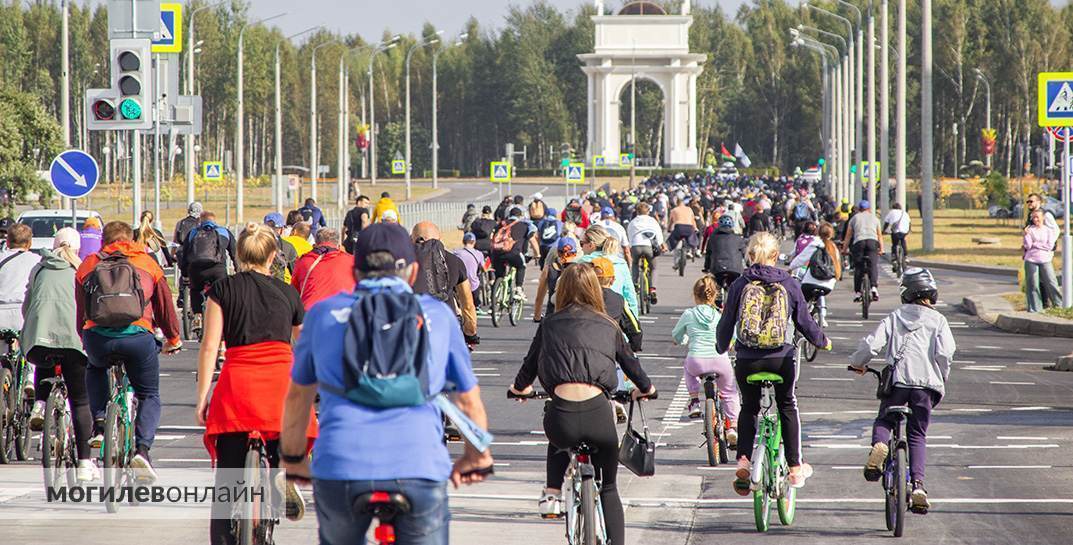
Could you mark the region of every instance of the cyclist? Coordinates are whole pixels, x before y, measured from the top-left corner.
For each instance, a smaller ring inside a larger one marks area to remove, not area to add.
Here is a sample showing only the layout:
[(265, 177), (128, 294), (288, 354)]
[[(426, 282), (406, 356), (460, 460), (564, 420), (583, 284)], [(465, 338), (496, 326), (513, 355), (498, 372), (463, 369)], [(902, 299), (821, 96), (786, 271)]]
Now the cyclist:
[(559, 282), (556, 297), (556, 312), (542, 321), (510, 389), (514, 394), (527, 395), (533, 391), (531, 384), (538, 376), (543, 387), (551, 396), (544, 413), (544, 428), (548, 438), (546, 487), (539, 503), (540, 514), (552, 517), (562, 512), (561, 491), (569, 461), (567, 450), (583, 442), (598, 450), (591, 458), (601, 480), (600, 492), (608, 543), (626, 543), (624, 515), (617, 488), (618, 454), (619, 439), (614, 417), (607, 395), (617, 387), (616, 365), (620, 366), (637, 387), (634, 395), (638, 397), (651, 396), (656, 390), (614, 321), (607, 317), (600, 286), (593, 265), (575, 265), (565, 269)]
[(719, 289), (712, 276), (706, 275), (696, 281), (693, 287), (693, 295), (695, 306), (684, 311), (672, 331), (672, 338), (676, 344), (688, 344), (688, 353), (683, 366), (684, 379), (691, 399), (687, 409), (690, 418), (700, 418), (702, 414), (700, 398), (701, 383), (700, 378), (705, 375), (716, 374), (716, 382), (727, 419), (723, 424), (726, 428), (727, 441), (732, 447), (737, 445), (737, 420), (740, 409), (739, 396), (730, 359), (727, 353), (716, 351), (716, 327), (722, 315), (715, 304)]
[(742, 236), (735, 232), (736, 220), (731, 214), (724, 214), (719, 220), (719, 226), (708, 239), (708, 244), (705, 251), (705, 261), (704, 272), (711, 274), (721, 290), (725, 291), (742, 273), (746, 243)]
[(808, 313), (799, 285), (787, 272), (776, 267), (779, 251), (779, 241), (769, 233), (759, 233), (750, 239), (746, 254), (750, 266), (730, 287), (725, 303), (724, 312), (717, 326), (717, 352), (726, 352), (736, 335), (736, 357), (735, 372), (742, 399), (742, 407), (739, 419), (737, 455), (738, 466), (734, 488), (741, 496), (749, 493), (752, 454), (760, 405), (761, 386), (747, 383), (747, 376), (760, 372), (770, 372), (782, 376), (782, 383), (775, 385), (775, 395), (780, 415), (791, 486), (801, 488), (812, 472), (811, 466), (802, 460), (800, 440), (800, 421), (795, 393), (795, 385), (798, 373), (792, 334), (796, 328), (815, 346), (829, 349), (830, 341)]
[[(621, 248), (627, 248), (631, 246), (626, 230), (616, 219), (614, 208), (610, 206), (604, 206), (600, 213), (600, 218), (597, 224), (603, 227), (606, 231), (617, 239)], [(630, 253), (624, 252), (623, 256), (628, 265), (632, 259)]]
[(179, 265), (183, 275), (190, 279), (191, 309), (194, 314), (194, 329), (201, 329), (201, 317), (204, 301), (204, 291), (214, 282), (227, 276), (227, 259), (236, 264), (234, 236), (227, 228), (215, 224), (216, 216), (212, 211), (206, 211), (201, 214), (202, 223), (188, 234), (181, 253)]
[[(245, 466), (249, 432), (258, 432), (265, 438), (270, 467), (278, 467), (278, 442), (284, 398), (288, 389), (293, 358), (291, 344), (298, 336), (304, 316), (303, 304), (294, 288), (272, 277), (270, 269), (277, 247), (274, 233), (265, 226), (249, 223), (240, 235), (237, 247), (240, 269), (238, 273), (215, 282), (210, 286), (205, 311), (205, 329), (198, 360), (196, 421), (205, 427), (203, 442), (217, 469), (237, 469)], [(209, 534), (212, 545), (225, 545), (232, 541), (229, 505), (223, 502), (214, 502)], [(287, 515), (290, 520), (299, 520), (305, 511), (301, 496), (292, 481), (286, 488)], [(227, 344), (226, 361), (213, 389), (213, 377), (217, 354), (215, 348), (222, 341)], [(216, 487), (233, 486), (236, 480), (235, 471), (217, 471)], [(316, 436), (315, 419), (310, 418), (305, 431), (309, 444)]]
[(932, 410), (938, 405), (944, 394), (956, 345), (946, 317), (933, 308), (938, 298), (937, 284), (928, 269), (909, 269), (903, 276), (900, 288), (902, 304), (880, 322), (874, 332), (862, 339), (857, 349), (850, 357), (853, 367), (863, 374), (868, 362), (886, 348), (886, 363), (894, 368), (895, 385), (891, 394), (881, 401), (878, 415), (873, 426), (872, 445), (864, 470), (865, 479), (875, 481), (881, 477), (895, 420), (886, 416), (887, 408), (908, 405), (911, 411), (907, 418), (907, 428), (912, 490), (910, 504), (914, 512), (925, 513), (930, 507), (924, 486), (925, 476), (927, 431)]
[(655, 282), (656, 255), (664, 245), (664, 233), (658, 221), (651, 214), (651, 206), (643, 201), (636, 206), (636, 215), (627, 226), (627, 236), (629, 241), (632, 265), (632, 278), (640, 279), (640, 259), (647, 259), (650, 276), (649, 281), (650, 299), (654, 305), (657, 300)]
[(486, 259), (483, 253), (475, 248), (476, 237), (473, 233), (468, 232), (463, 235), (463, 247), (453, 251), (453, 254), (461, 260), (465, 268), (466, 274), (475, 307), (479, 308), (486, 303), (479, 298), (480, 290), (481, 276), (486, 272)]
[(361, 231), (371, 223), (371, 216), (369, 208), (370, 201), (368, 197), (364, 195), (359, 195), (355, 200), (355, 205), (346, 215), (343, 226), (343, 247), (348, 253), (353, 251), (353, 247)]
[(33, 234), (31, 228), (24, 224), (14, 224), (9, 229), (6, 236), (7, 250), (0, 252), (0, 330), (20, 331), (23, 325), (22, 307), (32, 271), (41, 259), (41, 255), (31, 250)]
[[(531, 245), (535, 246), (535, 240), (529, 236), (529, 224), (523, 220), (524, 211), (519, 207), (510, 208), (508, 219), (501, 223), (493, 238), (491, 252), (491, 259), (497, 280), (505, 276), (508, 265), (515, 267), (515, 297), (524, 300), (524, 285), (526, 264), (525, 253), (526, 247)], [(535, 248), (535, 254), (539, 256), (539, 248)]]
[(277, 251), (271, 267), (272, 276), (286, 283), (290, 283), (294, 270), (295, 264), (297, 260), (297, 251), (291, 243), (283, 239), (282, 235), (284, 228), (284, 218), (279, 212), (271, 212), (264, 217), (264, 225), (270, 229), (274, 234), (277, 242)]
[(547, 315), (555, 312), (555, 295), (558, 281), (564, 269), (576, 261), (578, 257), (577, 249), (578, 243), (575, 239), (568, 237), (563, 237), (558, 240), (556, 251), (556, 258), (546, 263), (542, 272), (534, 304), (533, 321), (539, 323), (545, 312), (544, 305), (545, 297), (547, 297)]
[(101, 220), (96, 217), (89, 217), (84, 221), (82, 230), (80, 232), (80, 241), (79, 258), (83, 260), (88, 256), (96, 253), (100, 250), (102, 239)]
[[(870, 203), (866, 200), (858, 202), (858, 211), (848, 222), (842, 245), (842, 252), (850, 251), (853, 265), (854, 279), (855, 302), (860, 302), (862, 298), (861, 290), (862, 276), (867, 273), (872, 286), (870, 295), (873, 301), (879, 301), (878, 286), (878, 256), (883, 254), (883, 248), (880, 223), (878, 219), (871, 211)], [(869, 261), (867, 271), (864, 264), (866, 260)]]
[(304, 221), (300, 221), (292, 226), (290, 234), (281, 238), (291, 244), (295, 250), (296, 259), (301, 257), (313, 249), (313, 246), (309, 240), (311, 229), (310, 224)]
[[(670, 233), (668, 237), (667, 245), (670, 251), (675, 251), (680, 243), (685, 242), (687, 250), (695, 250), (698, 244), (695, 212), (680, 198), (675, 198), (675, 205), (668, 214), (668, 228)], [(677, 271), (677, 263), (671, 266)]]
[(564, 223), (569, 222), (582, 229), (589, 227), (590, 223), (590, 217), (587, 211), (586, 212), (581, 203), (577, 198), (572, 198), (562, 212), (560, 218)]
[(10, 228), (16, 223), (14, 219), (10, 217), (4, 217), (0, 219), (0, 251), (6, 250), (6, 240), (7, 234)]
[(376, 223), (381, 222), (385, 211), (392, 210), (395, 214), (396, 220), (398, 223), (400, 217), (397, 206), (391, 198), (389, 192), (385, 191), (381, 193), (381, 197), (375, 205), (372, 216), (372, 222)]
[[(405, 494), (414, 509), (394, 520), (399, 543), (448, 543), (447, 480), (456, 486), (483, 481), (484, 474), (473, 471), (490, 469), (493, 462), (490, 452), (481, 453), (467, 443), (464, 454), (453, 463), (443, 441), (442, 412), (430, 402), (387, 409), (375, 408), (339, 395), (360, 360), (366, 353), (347, 348), (348, 330), (361, 327), (361, 335), (350, 333), (356, 340), (369, 338), (369, 322), (352, 310), (367, 294), (377, 294), (385, 306), (413, 308), (409, 285), (418, 274), (413, 241), (402, 226), (377, 223), (364, 230), (355, 248), (354, 276), (358, 283), (354, 293), (336, 295), (314, 306), (306, 316), (303, 331), (295, 347), (294, 369), (283, 412), (280, 455), (288, 474), (302, 479), (313, 477), (320, 541), (325, 544), (363, 543), (372, 517), (352, 511), (356, 498), (373, 491)], [(416, 297), (426, 328), (412, 338), (427, 336), (428, 351), (420, 351), (411, 344), (400, 348), (399, 352), (427, 354), (422, 367), (427, 380), (425, 393), (434, 396), (454, 384), (453, 401), (475, 424), (487, 429), (487, 418), (468, 350), (454, 314), (446, 305), (424, 294)], [(319, 430), (310, 470), (306, 429), (318, 391), (320, 396)], [(389, 359), (394, 355), (377, 350), (372, 357)], [(410, 324), (418, 321), (417, 315), (405, 314)], [(370, 365), (395, 363), (378, 359)], [(407, 378), (419, 382), (412, 372)]]
[[(820, 311), (820, 325), (824, 328), (829, 327), (826, 318), (827, 313), (826, 296), (831, 293), (842, 275), (841, 257), (837, 247), (833, 240), (834, 230), (830, 224), (823, 222), (818, 231), (818, 236), (811, 239), (806, 247), (801, 250), (789, 265), (790, 270), (800, 279), (802, 292), (807, 302), (815, 301)], [(823, 251), (825, 255), (817, 253)]]
[(592, 260), (601, 287), (607, 315), (617, 322), (628, 341), (631, 350), (638, 352), (642, 351), (643, 333), (639, 323), (635, 316), (625, 304), (623, 297), (611, 289), (615, 276), (614, 264), (607, 257), (599, 257)]
[(27, 359), (37, 367), (35, 374), (35, 401), (30, 418), (31, 430), (38, 431), (43, 426), (46, 401), (50, 394), (52, 386), (42, 380), (54, 377), (53, 361), (60, 363), (70, 403), (76, 443), (75, 448), (78, 465), (75, 477), (82, 482), (96, 480), (98, 473), (92, 458), (89, 441), (92, 430), (92, 420), (86, 388), (86, 357), (75, 321), (75, 271), (82, 262), (78, 257), (80, 238), (76, 229), (61, 228), (55, 235), (52, 251), (46, 252), (30, 274), (30, 283), (22, 309), (24, 320), (20, 342)]
[(616, 238), (612, 236), (602, 227), (598, 225), (592, 225), (585, 230), (580, 241), (580, 247), (585, 253), (577, 260), (581, 262), (590, 262), (597, 257), (606, 257), (614, 264), (615, 279), (611, 289), (622, 296), (630, 310), (635, 316), (639, 314), (637, 297), (629, 266), (621, 257), (622, 249)]
[(486, 205), (482, 207), (481, 216), (472, 222), (469, 232), (475, 235), (475, 248), (486, 256), (490, 255), (492, 240), (497, 227), (497, 221), (492, 217), (493, 212), (490, 206)]
[(304, 309), (308, 310), (316, 303), (338, 293), (352, 291), (354, 286), (353, 277), (349, 274), (352, 257), (340, 248), (338, 231), (331, 228), (321, 228), (315, 236), (317, 243), (315, 247), (296, 261), (293, 276), (290, 283), (298, 292)]
[(891, 246), (892, 252), (895, 247), (901, 248), (903, 257), (908, 258), (907, 249), (906, 238), (911, 229), (911, 219), (909, 214), (903, 210), (900, 203), (895, 202), (891, 204), (891, 209), (884, 218), (883, 223), (883, 231), (890, 233)]
[[(201, 203), (196, 201), (189, 204), (187, 210), (187, 215), (180, 219), (175, 226), (172, 242), (177, 246), (177, 250), (183, 246), (190, 232), (196, 228), (201, 222), (201, 215), (203, 211), (203, 207)], [(83, 248), (85, 244), (83, 240)]]
[(562, 235), (563, 229), (563, 223), (557, 216), (557, 211), (553, 208), (542, 209), (545, 213), (543, 217), (536, 221), (536, 228), (539, 245), (540, 256), (539, 265), (542, 269), (545, 266), (548, 256), (553, 254), (556, 244)]
[(299, 209), (305, 221), (309, 223), (311, 227), (311, 235), (315, 235), (321, 228), (328, 227), (322, 211), (316, 204), (315, 198), (306, 198), (303, 207)]
[[(149, 455), (160, 419), (161, 407), (159, 392), (159, 344), (153, 333), (155, 328), (161, 329), (166, 340), (163, 350), (167, 355), (181, 349), (178, 319), (167, 280), (158, 264), (145, 253), (143, 246), (133, 241), (133, 229), (124, 222), (114, 221), (104, 225), (102, 251), (86, 258), (76, 272), (76, 320), (88, 358), (86, 382), (95, 431), (90, 446), (98, 446), (103, 439), (103, 420), (110, 393), (108, 368), (118, 356), (125, 364), (125, 369), (138, 400), (138, 408), (135, 421), (136, 453), (131, 462), (139, 481), (153, 481), (157, 477)], [(110, 284), (112, 289), (133, 298), (140, 288), (143, 305), (141, 317), (124, 326), (102, 326), (97, 321), (115, 323), (122, 315), (124, 297), (115, 297), (115, 306), (91, 299), (88, 293), (104, 282)], [(105, 260), (109, 261), (114, 257), (128, 262), (137, 272), (136, 285), (125, 279), (120, 268), (98, 267)]]
[(477, 333), (477, 316), (465, 262), (460, 258), (444, 248), (439, 229), (434, 223), (426, 220), (416, 224), (412, 230), (411, 237), (415, 244), (419, 274), (413, 284), (413, 292), (420, 294), (428, 294), (445, 303), (460, 317), (465, 341), (471, 347), (480, 343)]
[(135, 231), (135, 235), (134, 240), (146, 246), (147, 253), (156, 260), (161, 267), (172, 266), (174, 262), (173, 258), (167, 247), (167, 243), (162, 233), (153, 226), (154, 218), (152, 210), (144, 210), (140, 217), (140, 225)]

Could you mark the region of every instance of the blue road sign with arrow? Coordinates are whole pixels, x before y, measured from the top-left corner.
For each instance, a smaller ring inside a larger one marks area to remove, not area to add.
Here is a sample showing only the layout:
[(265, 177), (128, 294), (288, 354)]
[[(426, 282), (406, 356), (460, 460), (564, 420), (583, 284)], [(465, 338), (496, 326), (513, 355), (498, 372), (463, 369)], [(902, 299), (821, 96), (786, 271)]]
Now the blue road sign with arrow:
[(82, 197), (90, 193), (98, 183), (99, 177), (99, 168), (95, 159), (88, 154), (80, 150), (68, 150), (63, 152), (54, 159), (50, 167), (50, 175), (51, 183), (58, 193), (67, 197), (74, 198)]

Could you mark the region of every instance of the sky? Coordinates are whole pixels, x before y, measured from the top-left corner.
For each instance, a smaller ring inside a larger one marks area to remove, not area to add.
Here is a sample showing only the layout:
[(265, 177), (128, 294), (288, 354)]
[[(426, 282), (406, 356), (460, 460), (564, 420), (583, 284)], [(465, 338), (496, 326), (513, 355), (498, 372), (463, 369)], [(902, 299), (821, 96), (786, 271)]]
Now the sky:
[[(358, 33), (367, 40), (375, 40), (387, 29), (400, 34), (418, 34), (425, 23), (430, 22), (445, 32), (445, 36), (457, 35), (470, 16), (476, 17), (483, 27), (501, 28), (510, 4), (526, 6), (533, 0), (298, 0), (251, 0), (251, 20), (287, 12), (286, 16), (268, 23), (279, 26), (286, 34), (293, 34), (314, 26), (322, 25), (335, 32), (349, 34)], [(745, 0), (694, 0), (694, 5), (720, 5), (729, 13), (734, 13)], [(590, 3), (594, 0), (547, 0), (561, 10), (571, 10)], [(605, 0), (605, 9), (616, 9), (622, 5), (622, 0)]]

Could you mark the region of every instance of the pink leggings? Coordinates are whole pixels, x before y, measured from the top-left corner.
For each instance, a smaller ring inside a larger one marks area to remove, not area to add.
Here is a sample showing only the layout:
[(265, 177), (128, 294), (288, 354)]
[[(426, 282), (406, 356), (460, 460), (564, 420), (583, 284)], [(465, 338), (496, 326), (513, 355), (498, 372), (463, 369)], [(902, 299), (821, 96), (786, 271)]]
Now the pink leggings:
[(740, 409), (740, 401), (733, 368), (727, 355), (711, 357), (705, 357), (687, 356), (684, 365), (684, 375), (688, 391), (692, 397), (700, 397), (702, 385), (700, 377), (707, 374), (717, 374), (716, 382), (719, 397), (723, 401), (727, 417), (733, 422), (736, 422)]

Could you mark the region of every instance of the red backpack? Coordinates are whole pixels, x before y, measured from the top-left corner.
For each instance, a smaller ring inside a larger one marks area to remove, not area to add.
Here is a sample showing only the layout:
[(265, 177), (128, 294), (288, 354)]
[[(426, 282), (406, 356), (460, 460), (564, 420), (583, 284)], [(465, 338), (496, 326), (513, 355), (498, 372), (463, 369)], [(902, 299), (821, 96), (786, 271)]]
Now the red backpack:
[(492, 243), (492, 250), (500, 252), (509, 252), (513, 250), (516, 242), (513, 237), (511, 232), (513, 227), (519, 220), (515, 220), (510, 222), (504, 222), (495, 233)]

